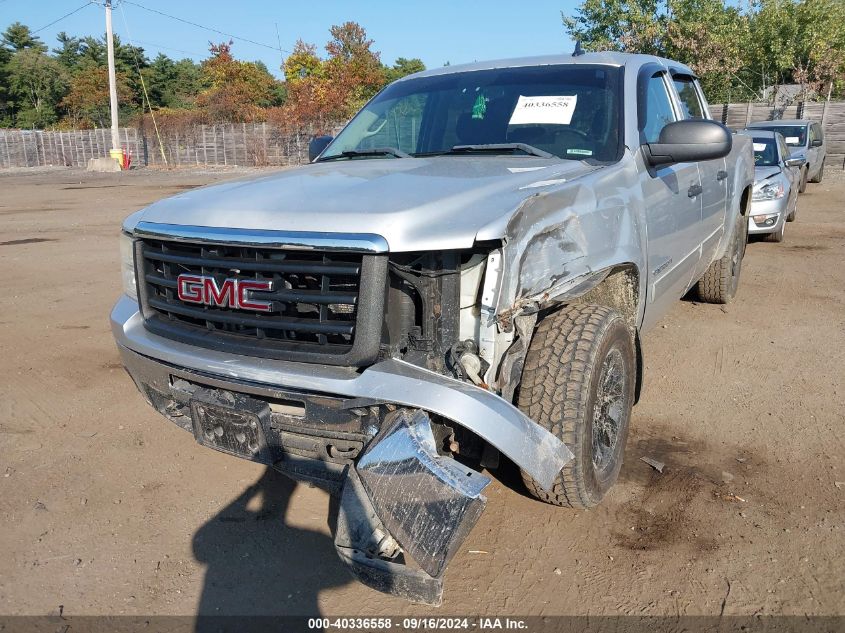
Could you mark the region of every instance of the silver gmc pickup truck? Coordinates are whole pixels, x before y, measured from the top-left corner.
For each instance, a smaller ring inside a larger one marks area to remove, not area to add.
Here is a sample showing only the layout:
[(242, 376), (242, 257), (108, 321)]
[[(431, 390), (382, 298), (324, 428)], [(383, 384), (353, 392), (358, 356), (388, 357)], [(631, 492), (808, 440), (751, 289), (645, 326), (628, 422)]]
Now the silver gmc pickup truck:
[(653, 56), (577, 52), (573, 54), (452, 66), (412, 75), (385, 87), (336, 136), (313, 139), (311, 164), (252, 179), (191, 190), (132, 214), (123, 224), (122, 261), (125, 292), (110, 314), (113, 331), (127, 371), (151, 406), (209, 447), (273, 467), (294, 478), (322, 486), (336, 495), (335, 546), (355, 577), (375, 588), (423, 603), (440, 604), (445, 567), (484, 510), (488, 470), (506, 458), (520, 469), (529, 492), (550, 504), (586, 508), (601, 502), (620, 472), (632, 409), (643, 381), (640, 336), (690, 290), (705, 302), (728, 303), (736, 292), (745, 247), (754, 164), (751, 141), (710, 120), (707, 103), (692, 70), (680, 64)]

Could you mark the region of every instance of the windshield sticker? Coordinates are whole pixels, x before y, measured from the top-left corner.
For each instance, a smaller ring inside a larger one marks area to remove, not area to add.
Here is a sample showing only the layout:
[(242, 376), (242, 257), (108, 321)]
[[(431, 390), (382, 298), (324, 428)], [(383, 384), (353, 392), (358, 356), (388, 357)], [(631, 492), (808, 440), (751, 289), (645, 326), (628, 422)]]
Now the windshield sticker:
[(766, 144), (764, 143), (753, 143), (753, 150), (756, 152), (761, 152), (766, 150)]
[(787, 144), (796, 145), (800, 143), (799, 137), (795, 136), (785, 137), (785, 141)]
[(487, 100), (483, 94), (479, 94), (476, 99), (472, 109), (472, 119), (480, 120), (484, 119), (487, 107)]
[(577, 95), (572, 96), (520, 96), (509, 122), (510, 125), (534, 124), (546, 124), (569, 125), (571, 121), (577, 100)]
[(582, 149), (572, 148), (574, 149), (567, 149), (565, 153), (570, 154), (588, 156), (592, 156), (593, 153), (592, 150)]

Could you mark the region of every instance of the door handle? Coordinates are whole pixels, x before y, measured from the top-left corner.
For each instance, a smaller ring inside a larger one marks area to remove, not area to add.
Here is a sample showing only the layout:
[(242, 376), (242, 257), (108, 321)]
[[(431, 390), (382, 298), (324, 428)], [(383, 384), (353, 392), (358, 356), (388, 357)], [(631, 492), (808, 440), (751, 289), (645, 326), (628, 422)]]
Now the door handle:
[(703, 187), (698, 184), (689, 187), (688, 192), (688, 197), (693, 198), (703, 193)]
[(727, 171), (723, 170), (719, 170), (716, 176), (716, 180), (719, 181), (726, 179), (728, 175)]

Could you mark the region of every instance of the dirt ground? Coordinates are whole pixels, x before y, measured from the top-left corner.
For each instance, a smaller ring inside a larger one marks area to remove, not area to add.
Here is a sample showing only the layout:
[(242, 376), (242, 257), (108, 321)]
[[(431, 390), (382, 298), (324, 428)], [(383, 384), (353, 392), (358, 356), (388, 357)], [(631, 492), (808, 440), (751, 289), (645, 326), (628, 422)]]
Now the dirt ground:
[[(443, 614), (505, 615), (600, 614), (845, 614), (845, 176), (830, 169), (823, 184), (809, 186), (783, 244), (750, 243), (737, 300), (727, 308), (682, 301), (645, 340), (645, 388), (637, 408), (620, 481), (600, 508), (578, 512), (546, 506), (526, 496), (515, 471), (503, 468), (488, 489), (488, 508), (447, 571)], [(433, 610), (376, 593), (352, 580), (335, 556), (327, 524), (328, 496), (258, 466), (205, 449), (146, 405), (123, 370), (108, 327), (108, 313), (120, 290), (117, 235), (122, 217), (159, 198), (244, 172), (142, 172), (102, 175), (56, 170), (0, 174), (0, 614), (48, 614), (62, 607), (65, 615), (132, 614), (183, 614), (422, 615)], [(661, 475), (640, 457), (666, 462)]]

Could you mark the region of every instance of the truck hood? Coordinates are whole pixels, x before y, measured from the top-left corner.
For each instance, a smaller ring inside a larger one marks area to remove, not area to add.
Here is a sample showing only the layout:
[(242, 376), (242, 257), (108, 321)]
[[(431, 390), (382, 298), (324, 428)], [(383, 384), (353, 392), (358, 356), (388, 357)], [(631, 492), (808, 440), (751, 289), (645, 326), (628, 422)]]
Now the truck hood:
[(247, 180), (240, 180), (192, 190), (155, 203), (136, 215), (134, 220), (164, 224), (306, 232), (369, 233), (383, 236), (392, 251), (470, 248), (476, 239), (494, 239), (502, 236), (506, 221), (523, 200), (546, 189), (559, 186), (599, 168), (582, 162), (530, 157), (442, 156), (429, 158), (345, 160), (312, 164)]

